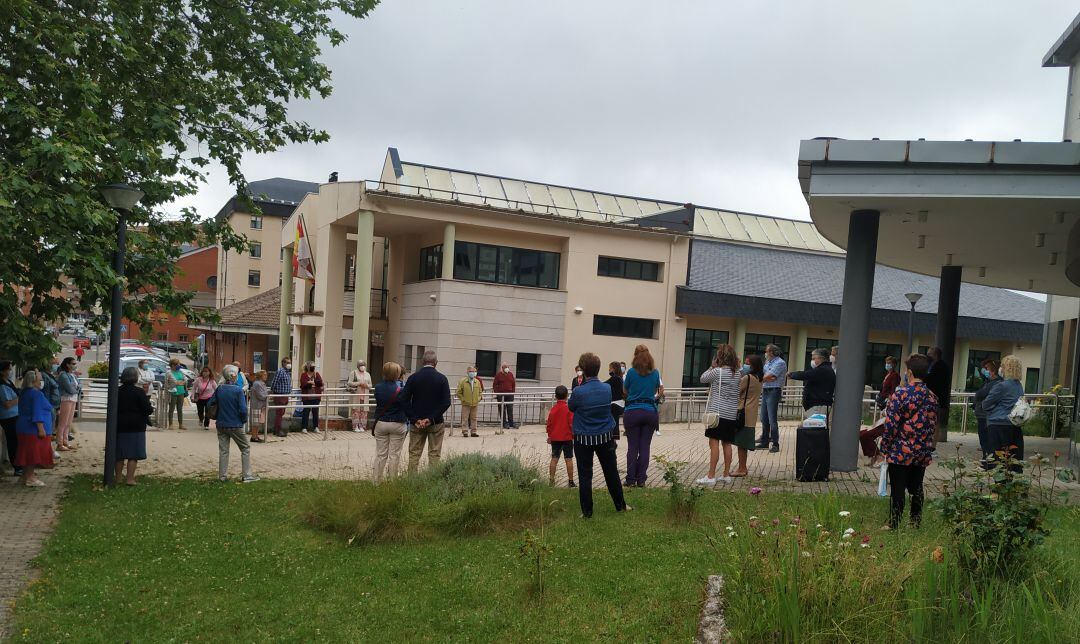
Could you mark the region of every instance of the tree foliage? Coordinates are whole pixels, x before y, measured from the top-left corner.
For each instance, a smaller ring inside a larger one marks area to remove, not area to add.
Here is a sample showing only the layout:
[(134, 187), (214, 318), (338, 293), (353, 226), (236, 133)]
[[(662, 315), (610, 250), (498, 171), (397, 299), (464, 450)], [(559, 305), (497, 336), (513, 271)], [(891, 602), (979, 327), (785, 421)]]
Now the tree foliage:
[(171, 284), (182, 243), (220, 244), (227, 249), (241, 249), (247, 241), (220, 222), (203, 219), (190, 208), (167, 218), (162, 207), (197, 191), (210, 164), (220, 163), (240, 196), (248, 193), (240, 164), (243, 153), (269, 153), (289, 143), (326, 142), (328, 134), (289, 116), (289, 101), (330, 95), (330, 71), (319, 59), (322, 45), (338, 46), (346, 38), (331, 22), (335, 12), (362, 19), (378, 0), (8, 0), (0, 3), (0, 329), (0, 355), (26, 365), (43, 364), (58, 347), (44, 332), (44, 325), (97, 305), (108, 312), (109, 292), (119, 278), (112, 269), (117, 216), (103, 201), (98, 186), (125, 181), (144, 191), (146, 196), (129, 217), (125, 318), (143, 325), (154, 309), (201, 318), (189, 305), (193, 293), (177, 292)]

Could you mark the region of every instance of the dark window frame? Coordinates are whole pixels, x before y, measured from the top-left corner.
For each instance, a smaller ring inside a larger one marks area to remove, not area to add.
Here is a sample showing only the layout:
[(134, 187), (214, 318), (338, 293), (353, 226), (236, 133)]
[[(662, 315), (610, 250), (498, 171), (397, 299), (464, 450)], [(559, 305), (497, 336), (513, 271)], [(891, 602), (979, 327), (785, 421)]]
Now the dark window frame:
[(656, 339), (657, 320), (619, 316), (593, 314), (593, 334), (597, 335), (646, 339)]
[(251, 215), (249, 221), (249, 229), (254, 230), (262, 230), (264, 221), (262, 215)]
[(693, 387), (702, 386), (700, 382), (700, 376), (711, 364), (712, 356), (719, 344), (729, 343), (730, 333), (725, 330), (699, 329), (687, 328), (684, 344), (684, 365), (682, 383), (682, 387)]
[[(790, 366), (791, 356), (789, 355), (791, 336), (785, 336), (772, 334), (750, 333), (746, 333), (744, 339), (743, 354), (746, 355), (754, 354), (761, 355), (764, 361), (764, 347), (769, 344), (775, 344), (780, 347), (786, 360)], [(749, 349), (753, 347), (753, 352)]]
[(262, 258), (262, 242), (251, 242), (249, 248), (249, 256), (253, 258)]
[(597, 261), (597, 276), (643, 281), (658, 282), (662, 281), (661, 263), (642, 260), (638, 260), (600, 255)]
[(493, 377), (498, 370), (500, 365), (500, 352), (491, 350), (476, 350), (475, 357), (475, 364), (478, 376), (485, 377)]
[(251, 287), (261, 287), (261, 270), (249, 269), (248, 274), (248, 279), (247, 284)]
[(454, 262), (454, 280), (470, 281), (555, 290), (559, 289), (559, 277), (561, 256), (556, 252), (496, 245), (478, 242), (459, 241), (455, 242)]
[(425, 281), (442, 278), (442, 244), (420, 248), (420, 259), (418, 269), (418, 281)]
[[(527, 380), (537, 380), (541, 362), (541, 358), (540, 354), (534, 353), (528, 353), (518, 352), (516, 366), (517, 371), (516, 378)], [(525, 363), (532, 362), (531, 369), (523, 365), (523, 357)]]

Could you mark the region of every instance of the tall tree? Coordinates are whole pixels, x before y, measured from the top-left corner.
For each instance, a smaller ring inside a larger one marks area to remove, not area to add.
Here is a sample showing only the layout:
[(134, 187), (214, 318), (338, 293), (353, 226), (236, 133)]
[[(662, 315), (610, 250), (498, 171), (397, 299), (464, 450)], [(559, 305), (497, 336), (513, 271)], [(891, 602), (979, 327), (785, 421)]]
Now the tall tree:
[(335, 12), (361, 19), (379, 0), (4, 0), (0, 6), (0, 354), (25, 365), (43, 364), (59, 347), (44, 332), (45, 323), (66, 318), (74, 310), (99, 304), (107, 311), (110, 288), (120, 279), (111, 268), (116, 241), (116, 214), (106, 206), (97, 188), (107, 183), (128, 182), (147, 193), (129, 219), (125, 317), (141, 325), (156, 308), (198, 319), (201, 315), (189, 306), (192, 294), (176, 291), (171, 285), (182, 242), (220, 243), (227, 249), (242, 249), (247, 241), (220, 222), (202, 219), (189, 208), (176, 217), (166, 219), (161, 207), (198, 190), (210, 163), (222, 164), (239, 195), (248, 195), (240, 163), (244, 152), (269, 153), (289, 143), (325, 142), (327, 133), (289, 116), (289, 101), (330, 95), (330, 70), (319, 60), (322, 45), (338, 46), (346, 38), (331, 22)]

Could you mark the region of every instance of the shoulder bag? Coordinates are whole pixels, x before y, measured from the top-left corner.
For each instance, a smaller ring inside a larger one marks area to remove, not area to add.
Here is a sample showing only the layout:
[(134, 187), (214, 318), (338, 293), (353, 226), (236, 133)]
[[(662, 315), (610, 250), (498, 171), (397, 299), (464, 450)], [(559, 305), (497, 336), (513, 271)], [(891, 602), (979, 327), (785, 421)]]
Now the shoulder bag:
[(1011, 424), (1018, 427), (1022, 426), (1032, 418), (1034, 414), (1034, 409), (1024, 398), (1022, 394), (1017, 400), (1009, 414), (1008, 418)]
[[(751, 383), (750, 380), (751, 376), (747, 374), (743, 377), (747, 378), (747, 384), (746, 391), (744, 392), (742, 401), (737, 413), (736, 418), (737, 428), (742, 428), (746, 427), (746, 413), (745, 406), (748, 398), (748, 394)], [(740, 387), (741, 385), (741, 378), (740, 380)]]
[[(713, 383), (709, 383), (709, 391), (704, 412), (702, 418), (702, 423), (706, 429), (712, 429), (717, 427), (720, 422), (720, 416), (718, 412), (709, 411), (709, 407), (712, 399)], [(719, 375), (720, 379), (716, 383), (717, 389), (719, 389), (722, 383), (722, 370)]]

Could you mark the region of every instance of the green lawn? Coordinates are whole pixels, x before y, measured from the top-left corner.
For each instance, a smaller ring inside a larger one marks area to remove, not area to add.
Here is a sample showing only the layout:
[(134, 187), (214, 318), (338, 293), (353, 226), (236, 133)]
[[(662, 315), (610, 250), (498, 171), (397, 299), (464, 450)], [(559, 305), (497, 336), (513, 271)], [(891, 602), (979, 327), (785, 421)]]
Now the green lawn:
[[(694, 635), (706, 574), (727, 574), (734, 599), (728, 619), (739, 641), (770, 641), (777, 628), (779, 596), (796, 591), (816, 596), (830, 593), (836, 616), (804, 615), (800, 641), (906, 641), (908, 606), (875, 604), (875, 578), (895, 578), (896, 585), (924, 566), (932, 549), (947, 543), (940, 520), (931, 511), (920, 531), (881, 532), (886, 500), (719, 492), (703, 496), (699, 525), (678, 527), (666, 520), (666, 489), (630, 490), (634, 512), (616, 516), (604, 491), (596, 491), (597, 511), (592, 521), (579, 520), (574, 491), (541, 489), (562, 508), (548, 527), (549, 554), (545, 566), (546, 598), (536, 597), (528, 563), (519, 556), (520, 534), (434, 540), (420, 543), (347, 546), (342, 538), (307, 527), (296, 515), (297, 500), (313, 493), (355, 494), (360, 487), (347, 483), (268, 481), (246, 485), (190, 480), (143, 480), (139, 487), (102, 491), (87, 477), (76, 479), (63, 503), (59, 525), (37, 562), (43, 573), (15, 607), (13, 641), (306, 641), (321, 639), (336, 641), (690, 641)], [(1043, 550), (1057, 565), (1040, 573), (1055, 604), (1040, 618), (1053, 623), (1029, 630), (1025, 641), (1077, 641), (1080, 607), (1074, 589), (1080, 570), (1076, 538), (1080, 514), (1072, 509), (1055, 511), (1050, 518), (1054, 532)], [(791, 546), (808, 551), (806, 565), (821, 566), (822, 578), (764, 579), (759, 590), (748, 571), (767, 570), (749, 559), (774, 557)], [(852, 539), (846, 548), (819, 533), (841, 534), (846, 526), (871, 537), (867, 549)], [(838, 508), (852, 513), (840, 519)]]

